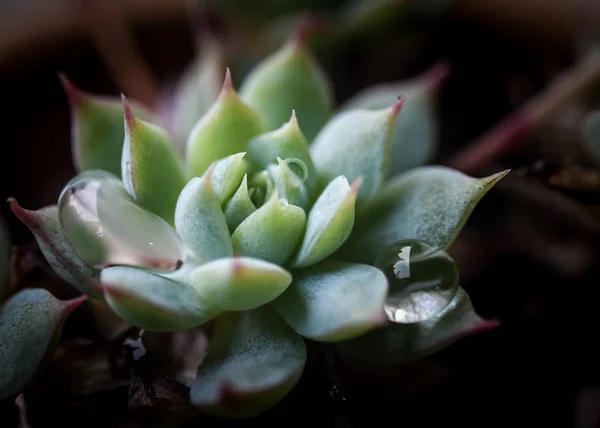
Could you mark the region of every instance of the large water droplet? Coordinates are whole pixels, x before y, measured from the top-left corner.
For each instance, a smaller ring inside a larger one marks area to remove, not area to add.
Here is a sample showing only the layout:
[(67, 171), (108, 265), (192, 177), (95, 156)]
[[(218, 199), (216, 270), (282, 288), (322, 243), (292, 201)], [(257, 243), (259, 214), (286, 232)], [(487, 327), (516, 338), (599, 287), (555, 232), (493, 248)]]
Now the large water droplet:
[(126, 192), (120, 180), (112, 174), (102, 171), (87, 171), (74, 178), (64, 188), (59, 199), (59, 220), (67, 238), (75, 250), (86, 263), (98, 268), (114, 265), (128, 265), (160, 270), (174, 270), (180, 266), (184, 251), (181, 243), (173, 228), (161, 218), (137, 205)]
[(390, 321), (398, 323), (414, 323), (422, 321), (434, 316), (446, 308), (456, 295), (458, 288), (458, 272), (455, 264), (451, 257), (443, 250), (420, 240), (405, 240), (394, 243), (379, 255), (374, 264), (387, 275), (389, 283), (389, 292), (384, 307), (386, 313)]

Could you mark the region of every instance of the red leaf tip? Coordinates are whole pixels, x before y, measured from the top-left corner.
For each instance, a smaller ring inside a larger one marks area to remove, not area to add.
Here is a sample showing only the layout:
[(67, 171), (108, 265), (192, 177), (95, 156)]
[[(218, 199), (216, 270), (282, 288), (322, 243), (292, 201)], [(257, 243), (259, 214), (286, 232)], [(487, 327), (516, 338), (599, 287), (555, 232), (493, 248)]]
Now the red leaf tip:
[(355, 194), (357, 194), (362, 184), (363, 180), (362, 176), (359, 176), (351, 185), (351, 192)]
[(393, 116), (397, 116), (401, 110), (407, 99), (407, 96), (403, 95), (401, 96), (400, 96), (397, 102), (391, 107), (392, 109), (392, 114)]
[(61, 83), (64, 91), (67, 97), (67, 99), (72, 108), (80, 106), (84, 98), (83, 96), (83, 92), (69, 80), (65, 73), (61, 72), (58, 72), (58, 76)]
[(81, 296), (70, 300), (64, 301), (62, 301), (63, 305), (63, 317), (66, 319), (72, 312), (86, 301), (87, 301), (88, 297), (84, 295)]
[(441, 60), (436, 63), (425, 73), (424, 78), (425, 84), (433, 88), (438, 88), (445, 80), (450, 73), (452, 68), (451, 63), (447, 60)]
[(31, 220), (29, 214), (28, 216), (29, 211), (21, 207), (18, 202), (14, 197), (9, 197), (7, 200), (9, 203), (11, 210), (18, 219), (26, 225), (29, 226), (31, 225)]
[(228, 92), (234, 90), (231, 74), (229, 67), (226, 67), (225, 77), (224, 80), (222, 88), (222, 92)]
[(315, 26), (314, 19), (308, 14), (301, 17), (295, 28), (291, 39), (295, 46), (305, 46), (307, 42), (309, 36), (311, 32)]
[(124, 115), (125, 124), (127, 127), (131, 127), (135, 122), (137, 118), (136, 118), (126, 97), (123, 93), (121, 93), (121, 97)]

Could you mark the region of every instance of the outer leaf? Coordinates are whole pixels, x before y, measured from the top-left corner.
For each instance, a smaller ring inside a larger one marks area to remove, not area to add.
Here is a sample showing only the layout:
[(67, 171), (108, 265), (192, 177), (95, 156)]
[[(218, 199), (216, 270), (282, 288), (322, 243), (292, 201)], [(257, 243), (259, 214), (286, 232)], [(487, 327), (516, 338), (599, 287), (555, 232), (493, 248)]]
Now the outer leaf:
[(392, 364), (419, 359), (438, 351), (467, 336), (492, 329), (498, 326), (498, 322), (485, 320), (477, 315), (466, 292), (460, 287), (451, 304), (434, 317), (419, 323), (409, 324), (398, 324), (390, 323), (385, 327), (370, 331), (359, 337), (337, 344), (340, 350), (367, 363), (374, 364)]
[(216, 260), (203, 265), (191, 272), (188, 278), (189, 283), (193, 285), (201, 296), (208, 302), (223, 309), (236, 311), (254, 309), (271, 301), (285, 291), (292, 281), (291, 274), (279, 266), (262, 260), (244, 257), (235, 257)]
[(583, 130), (584, 135), (583, 140), (583, 145), (585, 149), (595, 163), (600, 164), (600, 110), (589, 113), (584, 119)]
[(310, 155), (308, 142), (300, 130), (294, 110), (292, 115), (289, 121), (276, 130), (262, 134), (254, 138), (249, 142), (247, 150), (247, 160), (262, 169), (266, 169), (268, 165), (277, 163), (277, 158), (285, 159), (292, 158), (299, 159), (306, 165), (307, 171), (307, 177), (305, 184), (312, 196), (318, 191), (318, 185), (317, 174), (312, 159)]
[(404, 101), (404, 98), (392, 107), (373, 111), (365, 110), (350, 110), (339, 113), (327, 123), (315, 139), (311, 147), (311, 154), (316, 168), (323, 182), (326, 183), (341, 175), (346, 176), (350, 182), (362, 177), (363, 183), (357, 197), (359, 204), (371, 199), (384, 183), (389, 169), (393, 126)]
[(247, 175), (244, 175), (242, 182), (234, 195), (227, 203), (225, 213), (226, 221), (230, 232), (232, 232), (251, 214), (257, 209), (251, 199), (248, 188), (247, 181)]
[[(121, 176), (121, 160), (125, 135), (121, 100), (117, 97), (95, 95), (83, 92), (73, 85), (64, 74), (59, 74), (60, 78), (69, 101), (71, 110), (72, 156), (76, 169), (80, 172), (86, 170), (104, 170), (118, 176)], [(153, 115), (147, 108), (136, 102), (132, 101), (130, 106), (137, 116), (146, 120), (151, 120)]]
[(8, 295), (10, 287), (11, 260), (12, 252), (12, 246), (6, 224), (2, 215), (0, 215), (0, 304), (3, 302), (4, 298)]
[(258, 209), (243, 221), (234, 232), (232, 236), (234, 254), (262, 259), (280, 265), (284, 264), (294, 252), (300, 243), (305, 230), (306, 222), (306, 214), (301, 208), (289, 204), (278, 197), (276, 191), (268, 202)]
[(400, 96), (406, 96), (406, 101), (395, 122), (393, 132), (390, 169), (388, 175), (393, 176), (411, 168), (420, 166), (430, 161), (438, 145), (438, 127), (435, 106), (435, 93), (449, 71), (447, 64), (441, 63), (436, 65), (424, 75), (409, 81), (383, 83), (366, 88), (355, 95), (342, 106), (341, 110), (363, 109), (376, 110), (394, 105)]
[(232, 256), (233, 252), (231, 239), (224, 214), (221, 209), (219, 201), (213, 190), (211, 182), (213, 169), (203, 176), (193, 178), (185, 187), (181, 193), (177, 202), (175, 214), (175, 227), (183, 242), (194, 254), (200, 262), (205, 262), (219, 258)]
[(172, 108), (169, 112), (169, 130), (178, 139), (185, 141), (198, 121), (210, 108), (218, 97), (222, 82), (222, 71), (225, 67), (223, 48), (215, 38), (209, 35), (204, 35), (198, 43), (198, 53), (177, 83), (174, 93), (174, 98)]
[(306, 358), (306, 350), (303, 340), (267, 306), (253, 311), (229, 313), (217, 319), (213, 333), (213, 341), (198, 373), (198, 377), (192, 386), (190, 397), (192, 403), (205, 411), (216, 415), (237, 418), (247, 417), (257, 415), (279, 402), (294, 386), (302, 373)]
[(59, 277), (83, 293), (95, 298), (102, 299), (102, 294), (98, 286), (98, 279), (99, 271), (87, 265), (74, 250), (61, 228), (58, 217), (58, 209), (56, 205), (50, 205), (35, 211), (23, 209), (13, 197), (9, 199), (12, 211), (32, 232), (45, 258)]
[(135, 267), (117, 266), (102, 270), (100, 278), (108, 305), (124, 320), (130, 324), (149, 330), (160, 331), (174, 331), (186, 329), (198, 326), (218, 315), (222, 310), (205, 303), (198, 294), (193, 287)]
[(481, 179), (471, 177), (450, 168), (437, 166), (428, 166), (414, 169), (400, 175), (388, 183), (382, 191), (374, 198), (366, 209), (358, 215), (353, 233), (341, 250), (340, 256), (345, 259), (359, 262), (372, 263), (380, 252), (389, 245), (400, 240), (419, 239), (447, 249), (462, 228), (479, 201), (508, 171), (504, 171)]
[(214, 163), (214, 169), (212, 173), (212, 184), (213, 190), (218, 199), (220, 204), (222, 205), (229, 200), (239, 187), (242, 180), (247, 171), (247, 164), (244, 159), (245, 154), (244, 152), (238, 153), (219, 160)]
[(312, 140), (329, 118), (333, 102), (332, 90), (329, 80), (314, 58), (302, 39), (302, 35), (298, 34), (270, 56), (264, 60), (246, 77), (240, 90), (240, 95), (247, 103), (265, 116), (271, 129), (276, 129), (288, 121), (290, 112), (294, 109), (302, 126), (302, 131), (308, 140)]
[(308, 210), (310, 203), (309, 193), (301, 180), (291, 169), (286, 162), (279, 158), (277, 159), (278, 165), (269, 165), (268, 170), (282, 198), (286, 200), (291, 204), (299, 207), (304, 210)]
[(173, 224), (175, 205), (178, 196), (187, 181), (186, 176), (175, 149), (167, 133), (161, 128), (153, 124), (141, 120), (135, 117), (123, 95), (123, 104), (125, 123), (125, 139), (122, 160), (122, 176), (125, 187), (130, 195), (142, 205), (163, 218), (168, 223)]
[(0, 400), (23, 391), (36, 374), (45, 357), (52, 354), (61, 334), (62, 326), (69, 314), (84, 301), (85, 297), (67, 301), (59, 301), (45, 289), (30, 288), (22, 290), (8, 299), (0, 309)]
[(384, 274), (378, 269), (369, 265), (357, 264), (329, 260), (313, 267), (295, 272), (293, 283), (273, 304), (279, 314), (298, 334), (314, 340), (327, 342), (345, 340), (362, 334), (376, 325), (387, 322), (383, 307), (389, 285)]
[(301, 246), (292, 263), (293, 267), (304, 267), (316, 264), (336, 251), (346, 240), (350, 235), (354, 224), (355, 214), (355, 202), (360, 180), (351, 187), (345, 177), (340, 176), (330, 182), (309, 212), (306, 230)]
[(229, 70), (227, 70), (225, 80), (218, 99), (207, 113), (200, 119), (191, 132), (187, 144), (186, 162), (190, 173), (195, 176), (201, 176), (213, 162), (230, 155), (246, 151), (247, 143), (256, 135), (266, 132), (267, 128), (263, 118), (239, 98), (232, 84)]

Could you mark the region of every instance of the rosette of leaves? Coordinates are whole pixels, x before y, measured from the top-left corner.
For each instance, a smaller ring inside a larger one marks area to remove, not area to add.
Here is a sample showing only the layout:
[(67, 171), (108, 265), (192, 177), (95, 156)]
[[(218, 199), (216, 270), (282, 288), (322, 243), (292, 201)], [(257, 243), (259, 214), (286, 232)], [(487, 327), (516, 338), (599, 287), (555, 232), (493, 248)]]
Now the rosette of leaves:
[[(318, 342), (345, 343), (370, 331), (393, 329), (384, 343), (373, 343), (374, 361), (391, 349), (404, 349), (400, 361), (424, 356), (479, 328), (485, 321), (477, 316), (462, 288), (444, 313), (418, 327), (389, 324), (382, 308), (389, 289), (385, 274), (371, 265), (379, 251), (397, 240), (417, 238), (447, 249), (480, 199), (502, 175), (474, 178), (441, 166), (415, 166), (426, 157), (412, 145), (429, 144), (430, 133), (406, 133), (407, 125), (398, 126), (404, 106), (412, 105), (411, 122), (419, 126), (431, 126), (430, 92), (422, 88), (373, 106), (366, 91), (363, 104), (335, 111), (331, 84), (306, 45), (298, 37), (291, 40), (255, 67), (236, 92), (229, 71), (210, 108), (200, 115), (188, 136), (183, 156), (172, 143), (172, 136), (147, 109), (125, 99), (102, 99), (78, 90), (63, 77), (72, 108), (73, 144), (79, 174), (64, 187), (57, 204), (35, 212), (13, 207), (33, 232), (49, 262), (63, 279), (92, 297), (103, 299), (124, 321), (148, 330), (175, 331), (210, 323), (212, 341), (191, 390), (191, 403), (210, 413), (233, 417), (257, 415), (281, 400), (300, 378), (306, 358), (305, 338)], [(396, 155), (410, 170), (393, 168)], [(193, 99), (174, 104), (182, 108), (195, 105)], [(209, 63), (197, 73), (212, 71)]]
[(62, 326), (72, 311), (84, 301), (85, 297), (64, 301), (58, 299), (45, 289), (39, 288), (27, 288), (11, 294), (11, 244), (4, 220), (0, 216), (0, 381), (0, 400), (14, 396), (24, 390), (37, 375), (52, 354), (61, 336)]

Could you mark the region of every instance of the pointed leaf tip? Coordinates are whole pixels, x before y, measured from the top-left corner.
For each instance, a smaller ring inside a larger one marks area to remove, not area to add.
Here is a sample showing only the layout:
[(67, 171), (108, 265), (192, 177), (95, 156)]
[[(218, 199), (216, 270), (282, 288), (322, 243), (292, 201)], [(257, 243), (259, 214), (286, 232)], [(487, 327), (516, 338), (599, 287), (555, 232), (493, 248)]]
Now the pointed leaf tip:
[(351, 184), (350, 188), (352, 193), (355, 195), (357, 194), (362, 184), (363, 180), (362, 176), (360, 176)]
[(397, 116), (399, 114), (407, 99), (407, 95), (401, 95), (396, 103), (391, 107), (393, 116)]
[(87, 301), (88, 297), (84, 295), (83, 295), (76, 298), (69, 300), (60, 302), (63, 304), (63, 316), (65, 319), (69, 317), (72, 312), (80, 306)]
[(235, 89), (234, 88), (234, 87), (231, 74), (229, 67), (226, 67), (225, 77), (224, 80), (222, 88), (222, 92), (227, 92)]
[(125, 124), (126, 128), (130, 128), (136, 120), (137, 119), (133, 112), (129, 103), (126, 97), (123, 93), (121, 93), (121, 97), (123, 109)]
[(81, 103), (82, 99), (82, 91), (69, 80), (65, 73), (61, 72), (58, 72), (58, 76), (64, 91), (67, 97), (68, 102), (70, 103), (72, 107), (76, 107)]

